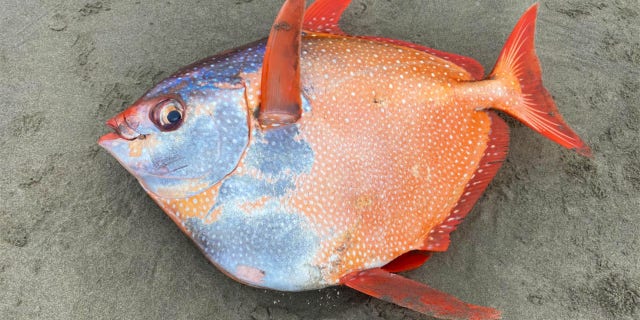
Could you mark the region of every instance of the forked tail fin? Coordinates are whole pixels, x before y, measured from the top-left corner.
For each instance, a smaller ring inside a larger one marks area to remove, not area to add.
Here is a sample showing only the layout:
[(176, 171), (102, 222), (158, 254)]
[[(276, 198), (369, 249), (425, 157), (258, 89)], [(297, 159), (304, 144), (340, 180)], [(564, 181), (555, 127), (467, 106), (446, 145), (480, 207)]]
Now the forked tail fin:
[(507, 98), (498, 98), (493, 107), (505, 112), (521, 121), (531, 128), (553, 141), (567, 148), (576, 150), (580, 155), (591, 156), (591, 150), (565, 122), (559, 112), (551, 96), (542, 84), (540, 64), (535, 52), (534, 41), (538, 3), (527, 10), (515, 27), (499, 57), (496, 65), (488, 79), (498, 81), (519, 96), (515, 97), (510, 93)]

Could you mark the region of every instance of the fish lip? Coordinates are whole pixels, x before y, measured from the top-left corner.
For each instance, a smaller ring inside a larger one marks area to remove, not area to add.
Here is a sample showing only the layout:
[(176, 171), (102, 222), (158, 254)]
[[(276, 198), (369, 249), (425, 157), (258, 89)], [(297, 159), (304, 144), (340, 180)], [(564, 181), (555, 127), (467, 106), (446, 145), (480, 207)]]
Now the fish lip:
[(108, 124), (108, 125), (113, 131), (108, 133), (104, 135), (99, 138), (97, 143), (104, 148), (109, 149), (109, 147), (113, 142), (122, 141), (131, 141), (136, 139), (137, 138), (129, 139), (125, 138), (122, 134), (120, 134), (117, 127), (114, 128), (114, 127)]
[(115, 132), (109, 132), (99, 138), (98, 143), (101, 146), (108, 149), (107, 146), (112, 142), (119, 140), (124, 140), (120, 135)]
[(118, 140), (124, 140), (124, 138), (118, 131), (118, 127), (116, 119), (117, 116), (106, 121), (106, 126), (108, 127), (113, 131), (104, 135), (99, 138), (98, 143), (101, 146), (106, 148), (106, 145), (110, 142)]
[(144, 136), (136, 131), (131, 127), (130, 123), (123, 114), (119, 114), (106, 121), (106, 126), (112, 129), (113, 132), (102, 137), (101, 137), (99, 141), (105, 138), (105, 140), (113, 140), (117, 138), (124, 140), (132, 141), (142, 136)]
[(119, 133), (117, 129), (111, 128), (114, 130), (102, 136), (98, 139), (98, 144), (103, 147), (107, 148), (107, 147), (111, 142), (124, 141), (131, 141), (144, 139), (148, 136), (147, 135), (139, 134), (134, 138), (129, 139), (125, 137), (124, 137)]
[(112, 119), (107, 120), (105, 124), (109, 127), (114, 130), (117, 130), (117, 126), (116, 117), (110, 118)]

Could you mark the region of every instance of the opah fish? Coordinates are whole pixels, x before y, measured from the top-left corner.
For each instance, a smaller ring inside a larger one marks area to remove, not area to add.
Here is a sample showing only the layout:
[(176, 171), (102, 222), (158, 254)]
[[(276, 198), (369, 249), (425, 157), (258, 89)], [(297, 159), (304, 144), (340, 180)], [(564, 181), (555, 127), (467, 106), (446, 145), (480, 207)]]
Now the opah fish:
[(106, 122), (115, 131), (102, 137), (98, 142), (137, 178), (146, 191), (217, 267), (232, 278), (252, 286), (289, 291), (307, 290), (342, 284), (365, 293), (429, 315), (451, 319), (498, 319), (498, 310), (472, 305), (394, 273), (422, 266), (432, 252), (446, 251), (450, 234), (465, 217), (504, 161), (508, 147), (508, 127), (493, 110), (504, 111), (547, 138), (587, 156), (591, 151), (564, 122), (547, 90), (542, 86), (540, 66), (533, 47), (537, 5), (530, 8), (518, 22), (489, 77), (475, 60), (394, 39), (346, 35), (337, 25), (350, 0), (318, 0), (304, 13), (304, 0), (287, 0), (274, 24), (269, 38), (196, 62), (159, 83), (125, 111)]

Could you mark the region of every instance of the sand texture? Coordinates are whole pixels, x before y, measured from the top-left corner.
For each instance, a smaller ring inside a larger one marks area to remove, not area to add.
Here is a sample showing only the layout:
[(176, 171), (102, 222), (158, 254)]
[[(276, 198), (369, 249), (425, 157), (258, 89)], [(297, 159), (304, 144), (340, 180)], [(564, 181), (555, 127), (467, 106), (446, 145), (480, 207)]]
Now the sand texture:
[[(93, 1), (3, 0), (0, 16), (0, 319), (425, 319), (421, 315), (341, 287), (301, 293), (283, 293), (251, 288), (235, 282), (216, 270), (150, 199), (131, 175), (95, 143), (107, 131), (103, 121), (123, 110), (159, 80), (191, 62), (266, 36), (282, 0)], [(423, 267), (406, 275), (476, 304), (490, 305), (503, 311), (505, 319), (640, 319), (640, 2), (636, 0), (590, 1), (553, 1), (541, 2), (537, 46), (544, 71), (544, 81), (568, 123), (594, 148), (594, 159), (583, 158), (556, 145), (511, 119), (511, 146), (509, 159), (454, 237), (450, 251), (437, 254)], [(343, 28), (354, 34), (384, 35), (474, 57), (490, 71), (510, 30), (532, 1), (464, 0), (354, 0), (344, 19)]]

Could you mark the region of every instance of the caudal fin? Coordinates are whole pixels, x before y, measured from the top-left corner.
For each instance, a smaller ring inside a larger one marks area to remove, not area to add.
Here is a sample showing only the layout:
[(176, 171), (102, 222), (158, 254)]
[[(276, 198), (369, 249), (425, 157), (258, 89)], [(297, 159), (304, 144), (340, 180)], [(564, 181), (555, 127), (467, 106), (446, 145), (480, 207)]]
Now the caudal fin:
[(542, 84), (540, 64), (535, 52), (534, 41), (538, 3), (527, 10), (518, 23), (509, 37), (494, 69), (488, 78), (500, 81), (504, 86), (515, 91), (518, 97), (511, 97), (507, 99), (501, 99), (493, 106), (497, 109), (507, 113), (521, 121), (531, 128), (553, 141), (567, 148), (576, 150), (580, 155), (591, 156), (591, 150), (565, 122), (559, 112), (551, 96)]

